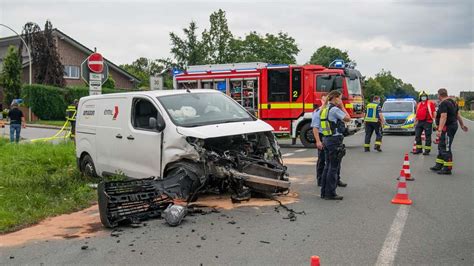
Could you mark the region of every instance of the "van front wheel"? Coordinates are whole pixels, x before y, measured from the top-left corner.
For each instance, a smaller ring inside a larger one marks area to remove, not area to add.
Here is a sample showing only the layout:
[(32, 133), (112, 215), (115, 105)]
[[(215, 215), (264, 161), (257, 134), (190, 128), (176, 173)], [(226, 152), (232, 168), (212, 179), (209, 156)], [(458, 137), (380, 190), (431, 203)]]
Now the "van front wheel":
[(95, 166), (91, 157), (89, 157), (91, 156), (87, 154), (83, 156), (80, 162), (80, 170), (83, 175), (87, 177), (97, 177), (97, 172), (96, 174)]

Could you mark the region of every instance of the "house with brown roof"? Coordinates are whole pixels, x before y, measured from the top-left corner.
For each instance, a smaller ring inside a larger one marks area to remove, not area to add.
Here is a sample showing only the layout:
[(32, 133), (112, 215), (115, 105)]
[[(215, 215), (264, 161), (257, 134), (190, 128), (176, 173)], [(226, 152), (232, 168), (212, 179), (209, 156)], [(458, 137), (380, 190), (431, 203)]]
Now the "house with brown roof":
[[(52, 34), (55, 40), (56, 46), (61, 62), (64, 67), (64, 78), (67, 86), (87, 86), (80, 76), (80, 67), (83, 61), (94, 51), (88, 48), (69, 36), (57, 29), (53, 29)], [(115, 87), (124, 90), (136, 88), (140, 81), (139, 79), (119, 66), (104, 58), (104, 61), (109, 65), (109, 72), (115, 81)], [(19, 47), (21, 41), (18, 36), (12, 36), (8, 37), (0, 38), (0, 72), (9, 46), (11, 45)], [(25, 48), (23, 49), (22, 60), (23, 71), (22, 80), (25, 84), (29, 82), (29, 58)], [(0, 90), (0, 99), (3, 98)]]

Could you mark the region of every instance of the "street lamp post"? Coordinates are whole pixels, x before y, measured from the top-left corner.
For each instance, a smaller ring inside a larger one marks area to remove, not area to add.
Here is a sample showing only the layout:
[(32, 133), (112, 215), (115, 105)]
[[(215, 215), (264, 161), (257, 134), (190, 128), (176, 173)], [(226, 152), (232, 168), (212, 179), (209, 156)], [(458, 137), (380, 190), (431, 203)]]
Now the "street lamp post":
[[(21, 40), (25, 46), (27, 50), (29, 58), (29, 85), (32, 85), (32, 66), (31, 51), (28, 46), (26, 42), (21, 36), (21, 35), (16, 32), (15, 30), (8, 26), (0, 23), (0, 26), (2, 26), (10, 30), (16, 34)], [(30, 122), (31, 120), (31, 110), (32, 109), (28, 108), (28, 118)], [(21, 56), (21, 52), (20, 50), (20, 54)]]

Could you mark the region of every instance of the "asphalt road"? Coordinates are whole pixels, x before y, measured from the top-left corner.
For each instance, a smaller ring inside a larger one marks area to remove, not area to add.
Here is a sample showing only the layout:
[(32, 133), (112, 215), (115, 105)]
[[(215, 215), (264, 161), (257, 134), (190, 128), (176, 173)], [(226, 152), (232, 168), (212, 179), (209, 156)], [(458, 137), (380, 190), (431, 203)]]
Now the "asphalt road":
[(169, 227), (161, 220), (147, 220), (147, 225), (136, 228), (124, 227), (117, 238), (110, 236), (110, 232), (101, 228), (97, 235), (87, 239), (41, 240), (15, 246), (1, 248), (0, 264), (94, 264), (223, 265), (309, 265), (310, 256), (319, 255), (323, 265), (342, 264), (373, 265), (380, 261), (381, 252), (395, 264), (425, 264), (474, 265), (473, 192), (473, 149), (474, 123), (466, 122), (472, 131), (466, 133), (459, 131), (454, 142), (454, 174), (450, 176), (440, 176), (427, 169), (434, 164), (436, 148), (431, 156), (410, 155), (411, 171), (415, 181), (408, 183), (408, 192), (414, 204), (404, 209), (403, 224), (399, 220), (400, 206), (389, 203), (396, 192), (397, 177), (401, 168), (404, 154), (411, 150), (413, 137), (388, 135), (383, 138), (383, 152), (364, 153), (362, 147), (363, 135), (359, 134), (345, 139), (349, 150), (343, 161), (342, 177), (349, 187), (338, 189), (338, 193), (344, 196), (344, 201), (326, 201), (319, 198), (319, 191), (314, 182), (315, 168), (315, 150), (282, 144), (282, 150), (288, 163), (293, 188), (299, 195), (299, 202), (288, 206), (298, 211), (305, 211), (306, 215), (298, 215), (294, 223), (284, 218), (288, 214), (283, 211), (275, 212), (273, 207), (242, 207), (206, 215), (188, 216), (180, 227)]

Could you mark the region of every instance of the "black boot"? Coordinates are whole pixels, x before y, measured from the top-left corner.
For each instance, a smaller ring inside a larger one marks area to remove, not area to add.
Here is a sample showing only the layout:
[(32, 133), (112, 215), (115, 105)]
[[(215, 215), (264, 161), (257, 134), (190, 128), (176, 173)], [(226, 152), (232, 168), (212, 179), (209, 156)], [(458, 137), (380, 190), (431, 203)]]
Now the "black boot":
[(449, 167), (444, 167), (436, 173), (439, 173), (437, 174), (444, 175), (450, 175), (452, 174), (451, 169), (447, 168)]
[(416, 149), (416, 151), (413, 151), (410, 153), (415, 154), (421, 154), (423, 152), (422, 149)]
[(364, 147), (364, 151), (366, 152), (370, 152), (370, 148), (368, 147)]
[(442, 169), (443, 165), (444, 164), (439, 163), (435, 163), (437, 164), (429, 169), (433, 171), (440, 171)]
[(347, 187), (347, 183), (345, 183), (339, 180), (337, 184), (338, 187)]
[(430, 151), (429, 150), (425, 150), (423, 154), (424, 155), (429, 155), (430, 153)]
[(382, 152), (381, 147), (381, 146), (376, 144), (374, 147), (374, 149), (378, 151), (378, 152)]

